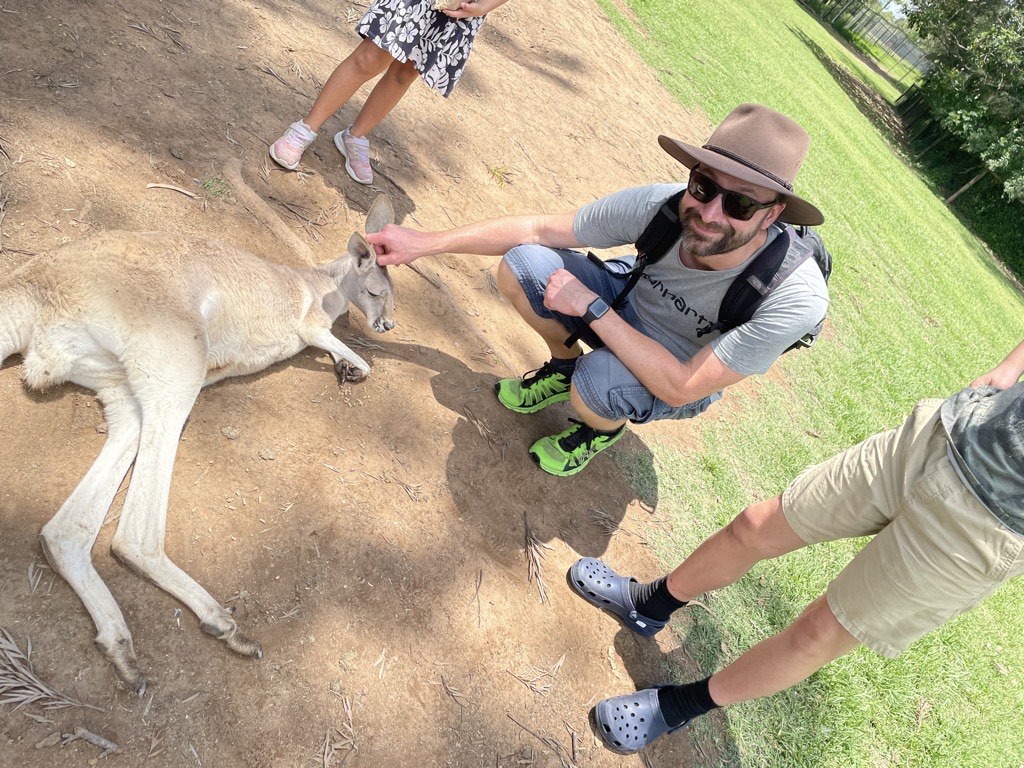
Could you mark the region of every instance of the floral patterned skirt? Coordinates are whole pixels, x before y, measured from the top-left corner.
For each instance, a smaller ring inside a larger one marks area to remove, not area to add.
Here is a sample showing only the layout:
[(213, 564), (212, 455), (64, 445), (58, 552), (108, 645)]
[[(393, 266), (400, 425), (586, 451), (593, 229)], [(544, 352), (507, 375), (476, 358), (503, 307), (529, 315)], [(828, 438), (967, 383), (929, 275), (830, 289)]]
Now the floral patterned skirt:
[(355, 28), (358, 34), (376, 45), (400, 62), (411, 61), (426, 84), (447, 98), (460, 78), (476, 37), (485, 17), (453, 19), (432, 8), (433, 0), (376, 0)]

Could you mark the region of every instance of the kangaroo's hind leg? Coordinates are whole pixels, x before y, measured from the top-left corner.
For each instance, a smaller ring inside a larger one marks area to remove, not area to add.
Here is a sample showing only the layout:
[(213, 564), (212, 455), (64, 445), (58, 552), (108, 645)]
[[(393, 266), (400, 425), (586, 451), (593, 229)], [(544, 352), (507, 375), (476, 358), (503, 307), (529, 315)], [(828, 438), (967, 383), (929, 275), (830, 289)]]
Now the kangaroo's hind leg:
[(117, 603), (93, 566), (91, 552), (106, 513), (137, 452), (141, 425), (141, 415), (137, 404), (126, 386), (118, 386), (96, 392), (103, 405), (109, 435), (97, 459), (54, 517), (44, 527), (41, 534), (42, 548), (51, 565), (70, 585), (80, 598), (97, 627), (96, 644), (113, 664), (118, 676), (127, 687), (141, 696), (146, 689), (146, 679), (137, 668), (131, 635)]
[(220, 604), (201, 586), (170, 560), (164, 549), (168, 503), (174, 461), (181, 431), (200, 389), (206, 370), (206, 348), (193, 350), (188, 343), (197, 337), (191, 330), (184, 337), (166, 333), (162, 337), (168, 348), (161, 349), (161, 343), (151, 338), (149, 347), (142, 352), (148, 357), (143, 374), (130, 381), (142, 412), (142, 431), (132, 479), (112, 545), (113, 553), (135, 572), (144, 576), (186, 605), (199, 619), (203, 631), (225, 641), (231, 649), (241, 654), (258, 658), (263, 655), (259, 644), (239, 632), (231, 611)]

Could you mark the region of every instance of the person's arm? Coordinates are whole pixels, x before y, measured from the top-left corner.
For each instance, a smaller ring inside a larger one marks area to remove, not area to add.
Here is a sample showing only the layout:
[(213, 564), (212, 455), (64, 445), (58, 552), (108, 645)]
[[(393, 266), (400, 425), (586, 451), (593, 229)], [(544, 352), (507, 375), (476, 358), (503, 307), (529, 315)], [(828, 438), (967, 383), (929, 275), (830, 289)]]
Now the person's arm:
[[(664, 346), (633, 328), (614, 312), (609, 311), (589, 325), (612, 353), (630, 370), (653, 395), (674, 408), (698, 400), (742, 380), (745, 376), (729, 368), (716, 355), (710, 345), (704, 347), (688, 361), (682, 363)], [(565, 270), (557, 270), (549, 280), (544, 302), (546, 307), (569, 316), (581, 317), (597, 295)]]
[(571, 248), (579, 245), (573, 232), (574, 212), (564, 214), (511, 216), (487, 220), (440, 232), (424, 232), (391, 224), (384, 227), (380, 232), (368, 234), (366, 239), (377, 250), (377, 263), (382, 266), (406, 264), (422, 257), (446, 253), (464, 253), (484, 255), (502, 255), (515, 246), (522, 244), (540, 244), (557, 248)]
[(442, 12), (451, 18), (458, 19), (483, 16), (504, 4), (508, 0), (469, 0), (464, 2), (456, 10), (443, 10)]
[(997, 367), (974, 380), (970, 386), (974, 388), (987, 385), (1000, 389), (1005, 389), (1016, 384), (1024, 373), (1024, 341), (1022, 341)]

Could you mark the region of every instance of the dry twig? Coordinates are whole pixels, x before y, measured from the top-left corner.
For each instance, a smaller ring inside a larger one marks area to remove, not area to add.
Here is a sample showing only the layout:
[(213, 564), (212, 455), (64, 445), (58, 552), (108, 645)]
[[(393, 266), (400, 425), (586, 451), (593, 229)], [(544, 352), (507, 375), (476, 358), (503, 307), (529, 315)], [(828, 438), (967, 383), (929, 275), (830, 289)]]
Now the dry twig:
[(345, 713), (345, 719), (340, 726), (327, 731), (325, 735), (321, 755), (323, 768), (329, 768), (339, 752), (346, 752), (339, 765), (344, 765), (353, 752), (358, 749), (355, 738), (352, 716), (351, 704), (348, 697), (343, 697), (343, 705)]
[(100, 757), (117, 752), (119, 748), (117, 744), (82, 727), (77, 727), (73, 733), (63, 734), (62, 746), (77, 740), (83, 740), (96, 746), (103, 750)]
[(525, 533), (525, 548), (528, 565), (528, 583), (532, 583), (536, 580), (541, 602), (547, 603), (546, 586), (543, 576), (543, 569), (544, 549), (552, 550), (551, 546), (539, 541), (533, 533), (528, 522), (527, 513), (523, 513)]
[(514, 673), (509, 670), (510, 674), (528, 687), (532, 691), (537, 694), (542, 696), (549, 693), (565, 660), (565, 654), (563, 654), (557, 662), (548, 670), (543, 670), (531, 665), (528, 671), (521, 674)]
[(49, 566), (42, 564), (37, 564), (35, 556), (29, 566), (28, 575), (30, 590), (34, 594), (41, 580), (44, 571), (50, 570)]
[(462, 700), (464, 696), (463, 693), (449, 684), (443, 674), (438, 681), (427, 681), (433, 685), (440, 685), (446, 694), (447, 694), (463, 709), (465, 705)]
[(178, 192), (193, 199), (197, 199), (201, 196), (194, 193), (176, 186), (159, 183), (147, 183), (147, 189), (153, 188), (166, 189)]
[(517, 724), (522, 729), (536, 738), (550, 750), (555, 754), (559, 761), (561, 768), (577, 768), (577, 765), (572, 756), (558, 740), (551, 737), (542, 737), (521, 723), (510, 714), (506, 716)]
[(372, 667), (377, 667), (379, 664), (378, 678), (382, 680), (384, 676), (387, 665), (386, 654), (387, 650), (385, 647), (382, 651), (378, 659), (373, 663)]
[(129, 27), (136, 30), (148, 35), (155, 39), (160, 40), (160, 39), (145, 23), (138, 22), (129, 24)]
[(482, 624), (480, 594), (483, 577), (482, 568), (478, 573), (474, 597), (471, 602), (475, 601), (477, 603), (478, 625), (478, 629)]
[(588, 515), (598, 528), (600, 528), (607, 536), (611, 537), (620, 531), (619, 526), (612, 515), (598, 508), (591, 508), (587, 510)]
[(16, 709), (29, 704), (37, 703), (46, 710), (73, 707), (85, 707), (99, 711), (104, 711), (97, 707), (85, 704), (65, 696), (54, 690), (41, 681), (33, 671), (31, 661), (31, 640), (28, 641), (26, 653), (22, 652), (8, 631), (0, 626), (0, 704), (14, 704)]

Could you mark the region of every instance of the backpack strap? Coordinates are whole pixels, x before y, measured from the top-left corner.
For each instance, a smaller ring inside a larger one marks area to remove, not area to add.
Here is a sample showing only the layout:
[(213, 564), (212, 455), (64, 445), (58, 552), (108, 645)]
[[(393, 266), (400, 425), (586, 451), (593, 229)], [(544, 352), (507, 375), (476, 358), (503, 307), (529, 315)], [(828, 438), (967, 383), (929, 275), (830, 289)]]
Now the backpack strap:
[[(681, 226), (678, 213), (678, 206), (687, 189), (684, 188), (663, 201), (657, 212), (636, 241), (637, 257), (632, 270), (628, 273), (626, 284), (610, 305), (611, 309), (617, 312), (625, 305), (628, 294), (635, 288), (645, 269), (665, 256), (681, 235)], [(564, 342), (567, 349), (571, 348), (579, 339), (582, 331), (576, 331)], [(586, 257), (602, 268), (607, 269), (605, 262), (589, 251)]]
[(714, 331), (726, 332), (750, 320), (765, 298), (797, 269), (805, 261), (812, 256), (811, 248), (806, 245), (791, 226), (786, 225), (765, 249), (744, 270), (729, 286), (720, 306), (717, 322), (709, 324), (697, 331), (698, 337)]

